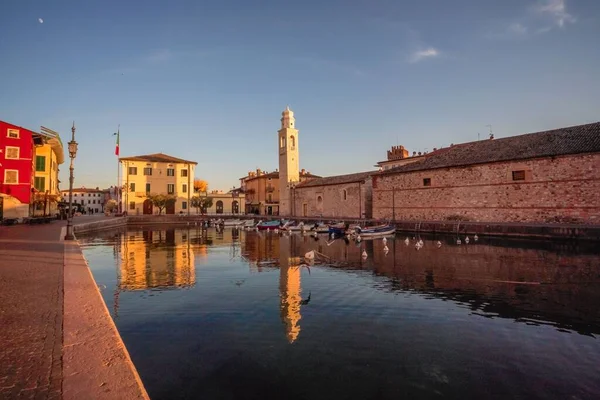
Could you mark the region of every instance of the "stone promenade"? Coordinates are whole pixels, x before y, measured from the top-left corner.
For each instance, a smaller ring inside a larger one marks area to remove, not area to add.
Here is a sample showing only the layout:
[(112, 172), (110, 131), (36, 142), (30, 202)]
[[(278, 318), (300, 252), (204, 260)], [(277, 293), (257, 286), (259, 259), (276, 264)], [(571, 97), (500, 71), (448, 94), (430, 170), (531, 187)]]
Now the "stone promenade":
[[(88, 267), (76, 242), (61, 241), (66, 221), (54, 221), (50, 224), (33, 225), (0, 226), (0, 399), (68, 399), (72, 398), (139, 399), (148, 398), (135, 369), (105, 307)], [(76, 223), (89, 222), (102, 218), (82, 217)]]

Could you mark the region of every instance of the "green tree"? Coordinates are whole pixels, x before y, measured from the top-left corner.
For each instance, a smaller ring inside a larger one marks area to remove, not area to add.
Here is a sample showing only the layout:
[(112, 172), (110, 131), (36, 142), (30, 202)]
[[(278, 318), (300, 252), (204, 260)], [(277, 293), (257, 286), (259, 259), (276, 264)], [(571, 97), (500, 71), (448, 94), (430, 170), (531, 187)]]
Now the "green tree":
[(196, 208), (197, 214), (199, 214), (203, 204), (202, 199), (200, 196), (192, 196), (190, 200), (190, 206), (194, 208)]
[(213, 198), (209, 197), (202, 197), (201, 205), (202, 213), (205, 214), (207, 213), (207, 209), (213, 206)]
[(168, 206), (175, 203), (177, 199), (175, 195), (165, 194), (148, 194), (147, 197), (152, 203), (153, 206), (159, 208), (159, 215), (161, 215), (163, 210)]

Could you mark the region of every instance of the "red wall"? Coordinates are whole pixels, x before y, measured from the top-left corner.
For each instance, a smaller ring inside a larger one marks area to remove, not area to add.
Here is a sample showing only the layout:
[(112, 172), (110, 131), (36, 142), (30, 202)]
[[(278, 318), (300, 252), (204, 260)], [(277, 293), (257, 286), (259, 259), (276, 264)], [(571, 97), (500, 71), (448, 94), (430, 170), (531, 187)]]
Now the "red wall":
[[(15, 125), (0, 121), (0, 193), (4, 193), (12, 196), (27, 204), (30, 202), (30, 191), (32, 186), (34, 162), (33, 132)], [(4, 182), (6, 169), (19, 171), (19, 184), (7, 184)], [(20, 159), (6, 159), (6, 146), (20, 147)], [(8, 129), (19, 129), (19, 139), (8, 138)]]

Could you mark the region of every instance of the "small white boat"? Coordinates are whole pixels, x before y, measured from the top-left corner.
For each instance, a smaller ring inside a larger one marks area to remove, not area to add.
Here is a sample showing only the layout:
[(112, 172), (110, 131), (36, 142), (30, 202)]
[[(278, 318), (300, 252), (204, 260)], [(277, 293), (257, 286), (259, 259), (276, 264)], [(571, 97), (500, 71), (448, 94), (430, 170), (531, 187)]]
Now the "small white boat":
[(293, 231), (298, 232), (303, 231), (306, 229), (304, 224), (305, 223), (301, 221), (300, 223), (296, 224), (291, 224), (285, 227), (285, 229), (289, 231)]
[(358, 234), (364, 237), (385, 236), (395, 234), (396, 230), (395, 226), (391, 225), (386, 225), (382, 226), (369, 227), (361, 228), (359, 226), (356, 230)]

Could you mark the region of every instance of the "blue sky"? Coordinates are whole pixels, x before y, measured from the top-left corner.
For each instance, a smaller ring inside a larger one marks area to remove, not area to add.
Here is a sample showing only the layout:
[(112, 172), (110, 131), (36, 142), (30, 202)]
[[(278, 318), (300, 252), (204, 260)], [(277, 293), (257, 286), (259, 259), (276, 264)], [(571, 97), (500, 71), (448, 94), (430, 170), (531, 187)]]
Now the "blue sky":
[[(0, 4), (0, 55), (0, 119), (32, 129), (45, 125), (68, 138), (72, 121), (76, 122), (80, 150), (76, 162), (76, 185), (108, 187), (117, 180), (113, 132), (121, 125), (121, 155), (136, 155), (160, 152), (199, 162), (196, 175), (207, 180), (212, 189), (227, 189), (239, 184), (238, 178), (258, 167), (269, 171), (277, 168), (277, 133), (281, 111), (289, 104), (297, 116), (301, 167), (321, 176), (365, 171), (384, 158), (391, 145), (402, 144), (413, 152), (486, 137), (491, 123), (496, 138), (600, 120), (600, 0), (431, 0), (409, 1), (356, 0), (286, 1), (65, 1), (6, 0)], [(62, 188), (67, 188), (68, 163), (62, 165)]]

